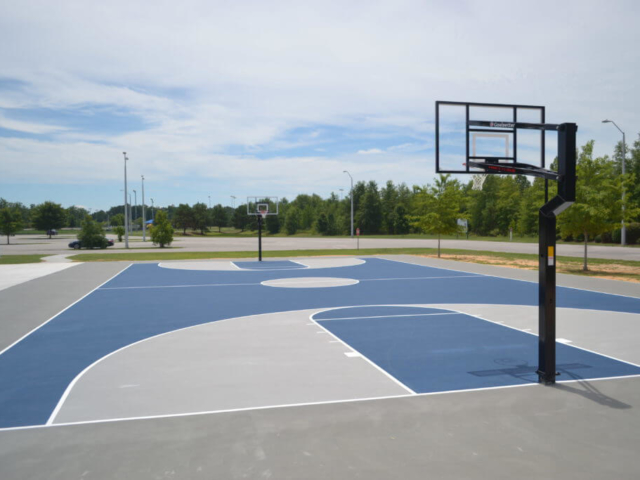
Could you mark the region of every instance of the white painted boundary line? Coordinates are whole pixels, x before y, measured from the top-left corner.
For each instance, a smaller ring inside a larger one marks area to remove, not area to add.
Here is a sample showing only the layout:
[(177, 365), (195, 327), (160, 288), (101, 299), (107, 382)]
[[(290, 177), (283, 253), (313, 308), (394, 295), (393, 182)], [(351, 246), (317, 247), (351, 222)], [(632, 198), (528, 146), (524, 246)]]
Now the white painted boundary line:
[(148, 286), (139, 286), (117, 287), (109, 287), (101, 288), (101, 290), (117, 290), (140, 289), (152, 289), (175, 288), (191, 288), (214, 287), (239, 286), (253, 286), (260, 285), (260, 283), (237, 283), (233, 284), (205, 284), (183, 285), (170, 285), (162, 286), (164, 285)]
[[(379, 257), (375, 257), (386, 261), (402, 263), (419, 267), (437, 269), (465, 273), (471, 273), (471, 272), (442, 267), (437, 267), (419, 264), (401, 260)], [(581, 291), (597, 293), (604, 295), (609, 295), (640, 300), (640, 297), (617, 294), (586, 289), (561, 285), (557, 285), (557, 287)], [(488, 274), (481, 273), (477, 273), (473, 275), (477, 275), (496, 278), (504, 280), (509, 280), (529, 283), (538, 284), (538, 282), (536, 281), (527, 280), (511, 278)], [(469, 262), (461, 262), (465, 264)], [(478, 265), (477, 263), (472, 265)], [(454, 278), (460, 278), (459, 276)]]
[[(395, 396), (307, 403), (261, 407), (249, 407), (242, 409), (223, 410), (125, 418), (52, 424), (73, 387), (82, 376), (94, 366), (109, 357), (123, 350), (149, 340), (176, 332), (223, 321), (283, 313), (300, 311), (302, 310), (289, 310), (281, 312), (273, 312), (229, 318), (186, 327), (156, 335), (122, 347), (97, 360), (78, 374), (68, 386), (45, 425), (37, 425), (20, 427), (0, 428), (0, 431), (5, 431), (64, 426), (115, 422), (121, 421), (181, 417), (209, 414), (269, 409), (311, 405), (316, 405), (374, 400), (388, 398), (401, 398), (409, 396), (422, 396), (464, 392), (532, 386), (538, 383), (471, 389), (423, 393), (419, 395), (383, 370), (365, 356), (360, 356), (412, 394)], [(310, 315), (310, 320), (334, 338), (330, 343), (341, 343), (356, 352), (353, 348), (320, 325), (314, 320), (313, 316), (319, 313), (332, 310), (353, 308), (374, 307), (396, 307), (439, 308), (431, 306), (440, 304), (387, 304), (383, 305), (358, 305), (334, 307), (318, 310)], [(567, 380), (557, 380), (556, 383), (571, 383), (640, 377), (640, 375), (631, 375), (601, 378), (590, 378)], [(476, 318), (524, 333), (536, 336), (536, 334), (528, 332), (474, 315), (447, 307), (446, 309), (457, 314), (461, 314)], [(640, 365), (636, 364), (584, 348), (572, 345), (568, 346), (579, 349), (640, 368)], [(78, 302), (100, 287), (108, 282), (134, 264), (129, 264), (128, 266), (99, 286), (74, 303)], [(55, 315), (58, 316), (74, 304)], [(1, 353), (9, 349), (11, 345)]]
[(126, 270), (134, 264), (131, 263), (110, 278), (93, 289), (50, 318), (24, 335), (1, 351), (0, 350), (0, 355), (4, 354), (7, 351), (24, 339), (53, 320), (72, 307), (97, 290), (101, 287), (115, 278)]
[[(524, 329), (524, 330), (501, 323), (494, 321), (475, 315), (463, 312), (450, 308), (451, 311), (457, 312), (490, 323), (503, 327), (507, 328), (536, 337), (538, 337), (538, 334), (527, 330), (531, 329)], [(581, 350), (600, 356), (636, 367), (640, 368), (640, 365), (608, 355), (598, 352), (582, 347), (572, 344), (563, 344), (570, 348), (573, 348)], [(625, 376), (615, 377), (616, 378), (624, 378)], [(559, 343), (557, 339), (555, 343)]]
[[(471, 389), (455, 390), (414, 394), (407, 394), (392, 396), (374, 397), (326, 401), (251, 407), (234, 409), (216, 410), (182, 413), (172, 414), (130, 417), (53, 424), (16, 427), (0, 428), (0, 432), (7, 431), (39, 429), (98, 424), (104, 424), (129, 421), (163, 419), (220, 414), (257, 411), (301, 407), (366, 402), (384, 400), (423, 397), (430, 396), (496, 390), (541, 386), (539, 383), (528, 383), (526, 384), (512, 385)], [(616, 377), (576, 379), (559, 381), (555, 382), (561, 384), (627, 379), (634, 378), (640, 378), (640, 374)]]
[(455, 312), (444, 312), (442, 313), (416, 314), (389, 315), (374, 316), (354, 317), (330, 318), (313, 320), (318, 322), (333, 321), (348, 320), (369, 319), (388, 318), (411, 317), (439, 316), (452, 315), (457, 315), (461, 313)]
[[(151, 289), (174, 288), (193, 288), (216, 287), (239, 286), (253, 286), (260, 285), (272, 287), (274, 285), (264, 285), (264, 282), (282, 280), (290, 280), (288, 279), (272, 279), (257, 283), (244, 283), (222, 284), (205, 284), (183, 285), (161, 285), (118, 287), (111, 287), (101, 288), (101, 290), (116, 290), (139, 289)], [(459, 279), (457, 278), (482, 278), (482, 275), (471, 275), (467, 276), (454, 276), (432, 277), (383, 278), (365, 279), (356, 280), (359, 283), (369, 281), (403, 281), (426, 280)], [(299, 279), (312, 278), (322, 278), (333, 279), (342, 277), (291, 277), (292, 282)], [(301, 269), (289, 269), (292, 270), (303, 270)], [(252, 271), (260, 271), (258, 269)]]
[(335, 339), (342, 343), (352, 351), (359, 353), (361, 357), (375, 368), (411, 394), (416, 396), (416, 392), (413, 390), (376, 364), (367, 357), (340, 338), (335, 335), (317, 322), (313, 316), (320, 312), (317, 312), (310, 315), (309, 318), (312, 322), (316, 323), (318, 327)]

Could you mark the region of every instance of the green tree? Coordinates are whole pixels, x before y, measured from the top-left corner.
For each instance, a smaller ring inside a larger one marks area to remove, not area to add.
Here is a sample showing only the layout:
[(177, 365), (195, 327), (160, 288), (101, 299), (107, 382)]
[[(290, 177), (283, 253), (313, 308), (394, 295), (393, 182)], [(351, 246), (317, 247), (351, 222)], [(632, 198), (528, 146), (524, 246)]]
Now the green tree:
[[(588, 271), (588, 239), (621, 226), (622, 206), (621, 195), (624, 179), (616, 173), (615, 163), (606, 158), (593, 158), (593, 141), (589, 141), (581, 150), (576, 167), (577, 180), (576, 191), (576, 202), (558, 217), (558, 223), (562, 235), (570, 234), (576, 236), (582, 234), (584, 238), (584, 251), (583, 270)], [(637, 208), (627, 208), (627, 217), (637, 214)]]
[(395, 234), (403, 235), (409, 233), (410, 225), (408, 217), (406, 208), (401, 203), (395, 207), (393, 214), (393, 230)]
[(116, 227), (120, 226), (124, 226), (125, 218), (123, 214), (117, 214), (110, 217), (110, 222), (112, 226), (116, 226)]
[(167, 213), (161, 210), (159, 210), (156, 214), (153, 228), (151, 230), (151, 239), (154, 245), (158, 245), (162, 248), (171, 244), (173, 240), (174, 229), (168, 219)]
[(117, 236), (118, 240), (118, 242), (122, 242), (122, 239), (125, 234), (125, 230), (123, 226), (119, 225), (114, 228), (114, 232)]
[(193, 217), (193, 225), (195, 229), (199, 230), (203, 236), (207, 230), (208, 232), (209, 217), (208, 219), (207, 205), (203, 203), (197, 203), (192, 207)]
[(84, 208), (75, 206), (72, 206), (66, 209), (67, 217), (67, 226), (72, 228), (76, 228), (82, 225), (86, 216), (89, 212)]
[(174, 213), (173, 220), (173, 224), (178, 228), (183, 229), (183, 234), (186, 234), (186, 228), (194, 228), (194, 216), (192, 208), (187, 204), (180, 204), (177, 208)]
[(211, 213), (212, 219), (212, 225), (218, 227), (220, 233), (222, 227), (227, 227), (227, 215), (225, 209), (222, 205), (219, 204), (214, 206)]
[(315, 230), (319, 233), (323, 235), (326, 235), (328, 230), (328, 218), (325, 212), (321, 212), (318, 216), (315, 223)]
[(7, 244), (10, 244), (10, 236), (20, 231), (23, 227), (23, 222), (21, 213), (17, 210), (12, 208), (5, 207), (0, 210), (0, 235), (7, 235)]
[(440, 257), (440, 250), (441, 235), (454, 234), (459, 232), (460, 227), (456, 221), (465, 215), (461, 213), (462, 195), (458, 180), (450, 180), (450, 175), (440, 175), (434, 186), (418, 189), (415, 200), (418, 214), (411, 217), (411, 223), (419, 232), (438, 234), (438, 257)]
[(271, 234), (275, 234), (279, 233), (280, 229), (280, 226), (279, 215), (268, 215), (266, 219), (266, 227), (267, 231)]
[(294, 235), (298, 230), (300, 226), (300, 212), (296, 206), (292, 206), (288, 208), (285, 219), (285, 230), (288, 235)]
[(371, 235), (379, 233), (382, 223), (382, 211), (380, 199), (376, 183), (372, 181), (367, 184), (364, 194), (359, 204), (355, 218), (355, 226), (359, 227), (366, 234)]
[[(48, 231), (61, 228), (66, 225), (66, 211), (61, 205), (48, 201), (35, 207), (32, 212), (32, 222), (36, 229)], [(49, 234), (49, 238), (51, 238), (51, 234)]]
[(233, 219), (232, 223), (234, 228), (239, 229), (242, 233), (247, 228), (251, 220), (247, 213), (247, 208), (246, 203), (245, 205), (241, 205), (236, 208), (233, 213)]
[(87, 215), (82, 223), (81, 230), (78, 236), (78, 240), (80, 241), (83, 248), (107, 248), (108, 243), (101, 225), (97, 222), (89, 215)]

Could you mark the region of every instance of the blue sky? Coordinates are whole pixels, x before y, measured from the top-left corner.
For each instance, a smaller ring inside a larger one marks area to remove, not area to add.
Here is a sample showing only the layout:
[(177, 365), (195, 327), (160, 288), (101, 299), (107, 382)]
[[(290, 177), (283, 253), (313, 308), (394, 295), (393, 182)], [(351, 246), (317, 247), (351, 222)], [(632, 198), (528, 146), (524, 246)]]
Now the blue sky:
[(324, 195), (348, 189), (349, 179), (342, 171), (349, 170), (355, 179), (425, 184), (434, 178), (434, 100), (452, 100), (546, 105), (548, 122), (578, 122), (580, 144), (594, 138), (597, 154), (609, 154), (621, 134), (611, 125), (603, 125), (600, 120), (612, 117), (626, 132), (630, 144), (640, 131), (640, 91), (637, 87), (640, 6), (632, 1), (503, 2), (499, 1), (427, 2), (423, 1), (221, 2), (209, 1), (157, 2), (152, 9), (146, 1), (25, 1), (0, 3), (0, 197), (29, 204), (46, 200), (98, 209), (122, 203), (122, 151), (128, 152), (130, 181), (140, 197), (139, 178), (145, 174), (147, 196), (160, 205), (203, 202), (230, 204), (232, 198), (263, 194), (292, 198), (300, 192)]

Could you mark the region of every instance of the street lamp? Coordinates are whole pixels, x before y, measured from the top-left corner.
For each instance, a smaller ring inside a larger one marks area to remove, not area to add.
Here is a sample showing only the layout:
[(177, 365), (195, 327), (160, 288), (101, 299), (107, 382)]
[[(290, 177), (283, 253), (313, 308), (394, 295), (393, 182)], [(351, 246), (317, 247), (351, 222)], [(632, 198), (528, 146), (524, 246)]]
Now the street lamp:
[(143, 238), (143, 242), (146, 242), (146, 219), (145, 210), (144, 189), (144, 175), (141, 175), (142, 189), (142, 224)]
[(129, 238), (128, 234), (129, 228), (128, 222), (127, 203), (127, 163), (128, 159), (125, 152), (123, 152), (124, 160), (124, 210), (125, 216), (124, 214), (125, 220), (125, 248), (129, 249)]
[(351, 236), (353, 239), (354, 233), (354, 207), (353, 186), (353, 178), (349, 172), (345, 170), (345, 171), (342, 172), (345, 173), (350, 176), (351, 182), (351, 194), (350, 192), (351, 198), (351, 225), (350, 223), (351, 229)]
[(231, 195), (230, 198), (231, 196), (232, 202), (232, 206), (235, 210), (235, 202), (236, 196)]
[(339, 198), (340, 202), (342, 199), (344, 189), (342, 188), (340, 188), (339, 191), (340, 191)]
[[(625, 170), (626, 148), (626, 144), (625, 133), (615, 122), (611, 120), (606, 119), (601, 122), (604, 123), (612, 123), (622, 134), (623, 139), (622, 146), (622, 175), (624, 176), (626, 172)], [(621, 245), (624, 246), (626, 245), (626, 227), (624, 219), (625, 207), (625, 195), (624, 184), (622, 190), (622, 209), (623, 217), (622, 221), (621, 238)]]
[(134, 194), (134, 207), (132, 215), (132, 219), (134, 222), (136, 218), (137, 204), (137, 192), (136, 190), (132, 190)]
[(128, 202), (129, 210), (129, 228), (132, 233), (132, 220), (131, 197), (131, 193), (129, 193), (128, 196), (129, 204)]
[(150, 198), (152, 205), (151, 214), (152, 212), (152, 221), (154, 221), (154, 199), (152, 198)]

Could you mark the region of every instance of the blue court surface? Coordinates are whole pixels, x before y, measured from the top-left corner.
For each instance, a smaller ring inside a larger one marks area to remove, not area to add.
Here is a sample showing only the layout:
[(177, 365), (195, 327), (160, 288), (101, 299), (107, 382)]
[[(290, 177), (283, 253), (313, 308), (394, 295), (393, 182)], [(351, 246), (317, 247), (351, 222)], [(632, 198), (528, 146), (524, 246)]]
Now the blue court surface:
[[(144, 339), (185, 328), (237, 317), (303, 310), (315, 310), (311, 319), (416, 394), (529, 384), (537, 382), (537, 336), (450, 309), (428, 308), (428, 304), (473, 304), (538, 306), (538, 287), (536, 283), (417, 265), (377, 258), (366, 258), (363, 264), (338, 268), (309, 268), (302, 263), (288, 261), (234, 262), (238, 270), (217, 271), (162, 268), (156, 264), (134, 264), (13, 346), (0, 355), (0, 428), (46, 425), (71, 382), (90, 365), (117, 350)], [(559, 380), (608, 378), (640, 374), (640, 367), (568, 345), (558, 344)], [(557, 297), (558, 307), (640, 314), (640, 299), (559, 287)], [(278, 288), (264, 286), (263, 281), (300, 278), (354, 279), (358, 283), (332, 288)]]

